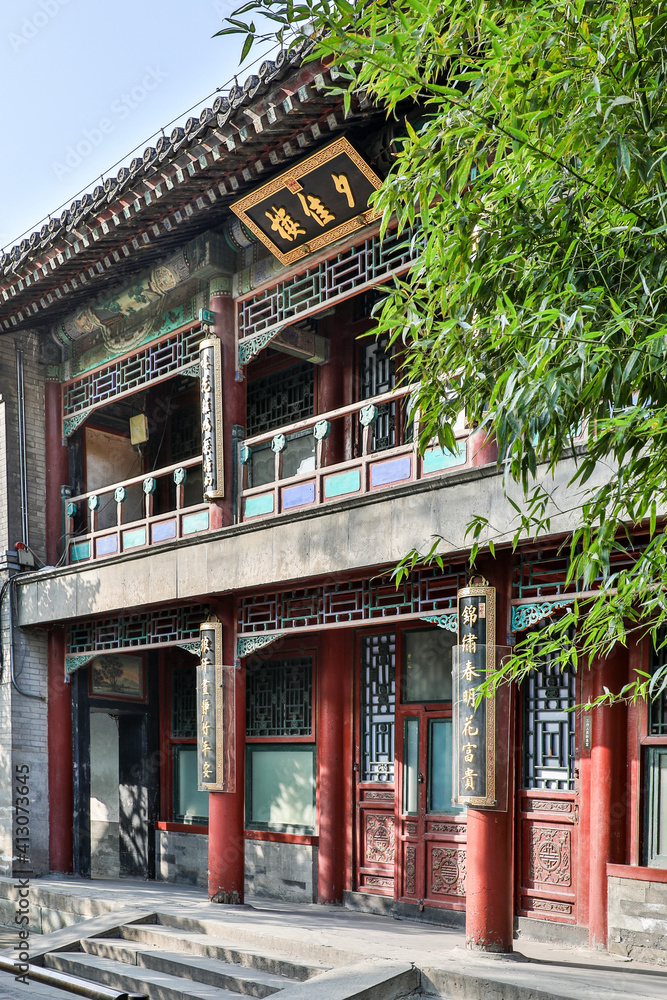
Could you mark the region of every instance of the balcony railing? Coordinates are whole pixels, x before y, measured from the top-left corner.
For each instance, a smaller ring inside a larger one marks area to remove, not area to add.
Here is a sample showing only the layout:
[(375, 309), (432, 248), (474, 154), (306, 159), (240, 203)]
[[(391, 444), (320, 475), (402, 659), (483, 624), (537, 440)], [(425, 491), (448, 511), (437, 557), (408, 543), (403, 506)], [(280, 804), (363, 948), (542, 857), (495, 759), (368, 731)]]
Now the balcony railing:
[[(421, 457), (418, 450), (419, 429), (417, 417), (410, 425), (405, 422), (405, 404), (412, 389), (407, 387), (323, 413), (247, 439), (240, 450), (242, 488), (239, 498), (239, 520), (247, 520), (328, 503), (430, 477), (448, 470), (461, 469), (472, 462), (467, 440), (470, 432), (462, 425), (456, 428), (457, 452), (451, 453), (433, 445)], [(393, 427), (391, 434), (387, 435), (388, 417)], [(341, 453), (354, 456), (340, 460)]]
[[(74, 497), (66, 502), (65, 525), (67, 544), (67, 562), (71, 564), (120, 554), (194, 535), (209, 529), (209, 504), (203, 501), (201, 486), (201, 456), (150, 473)], [(189, 493), (199, 497), (195, 503)]]

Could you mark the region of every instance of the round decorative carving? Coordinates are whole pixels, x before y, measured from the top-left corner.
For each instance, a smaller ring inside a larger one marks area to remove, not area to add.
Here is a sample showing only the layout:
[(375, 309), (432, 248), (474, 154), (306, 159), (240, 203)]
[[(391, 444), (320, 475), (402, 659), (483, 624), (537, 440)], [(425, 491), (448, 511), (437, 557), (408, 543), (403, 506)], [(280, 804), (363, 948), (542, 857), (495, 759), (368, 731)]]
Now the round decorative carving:
[(127, 494), (127, 490), (123, 487), (117, 487), (114, 493), (114, 498), (117, 503), (122, 503), (126, 500)]
[(173, 478), (174, 482), (177, 486), (184, 484), (187, 478), (187, 470), (181, 467), (175, 470), (173, 474)]
[(156, 479), (153, 477), (147, 477), (143, 482), (142, 486), (144, 494), (149, 495), (153, 494), (155, 492), (157, 485)]
[(273, 452), (277, 454), (282, 452), (286, 445), (286, 438), (284, 434), (276, 434), (273, 438), (271, 444), (271, 448)]
[(361, 408), (359, 415), (360, 423), (365, 427), (370, 425), (376, 420), (378, 413), (377, 405), (369, 404)]
[(90, 511), (98, 511), (100, 504), (100, 500), (99, 496), (92, 496), (88, 498), (88, 507)]
[(244, 444), (240, 446), (239, 455), (241, 464), (245, 466), (249, 463), (252, 453), (252, 449), (248, 445)]
[(313, 433), (316, 440), (325, 440), (329, 434), (331, 427), (330, 421), (322, 420), (316, 423), (313, 428)]
[(560, 853), (552, 842), (547, 842), (540, 847), (538, 855), (543, 868), (547, 871), (553, 871), (558, 867), (560, 860)]
[(77, 505), (71, 502), (67, 504), (66, 513), (67, 511), (67, 517), (71, 518), (74, 517), (77, 511)]

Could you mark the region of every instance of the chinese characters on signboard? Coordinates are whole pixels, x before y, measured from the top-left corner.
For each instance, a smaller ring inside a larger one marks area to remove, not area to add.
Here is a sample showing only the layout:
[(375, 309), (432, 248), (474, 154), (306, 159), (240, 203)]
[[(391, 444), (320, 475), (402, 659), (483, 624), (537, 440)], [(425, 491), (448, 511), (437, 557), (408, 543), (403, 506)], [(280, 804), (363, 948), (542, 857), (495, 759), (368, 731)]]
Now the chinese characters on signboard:
[(223, 678), (222, 655), (222, 625), (218, 622), (206, 622), (200, 626), (200, 662), (197, 672), (197, 753), (198, 787), (200, 791), (211, 791), (224, 790), (223, 757)]
[(224, 496), (221, 373), (221, 348), (220, 341), (216, 336), (203, 341), (200, 345), (200, 378), (203, 476), (203, 493), (206, 500), (220, 499)]
[(495, 699), (483, 698), (477, 706), (477, 690), (495, 664), (495, 588), (475, 586), (458, 591), (458, 621), (459, 643), (454, 664), (454, 694), (455, 706), (454, 719), (455, 797), (459, 804), (478, 806), (496, 806), (496, 734)]
[(340, 138), (321, 151), (298, 163), (269, 182), (233, 204), (231, 208), (252, 233), (260, 239), (283, 264), (288, 265), (354, 232), (380, 215), (368, 208), (370, 195), (381, 186), (380, 179), (345, 138)]

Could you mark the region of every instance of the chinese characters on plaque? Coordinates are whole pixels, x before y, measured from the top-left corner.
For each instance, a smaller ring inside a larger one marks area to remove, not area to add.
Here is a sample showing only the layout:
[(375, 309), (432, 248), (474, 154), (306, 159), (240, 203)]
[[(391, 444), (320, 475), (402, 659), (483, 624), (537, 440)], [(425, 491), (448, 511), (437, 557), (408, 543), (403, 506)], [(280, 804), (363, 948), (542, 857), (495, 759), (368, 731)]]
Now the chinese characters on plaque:
[(260, 239), (283, 264), (288, 265), (354, 232), (380, 216), (368, 208), (370, 195), (381, 186), (380, 179), (345, 138), (341, 137), (314, 155), (297, 163), (291, 168), (230, 206), (243, 223)]
[(454, 712), (453, 725), (455, 777), (454, 796), (458, 803), (476, 806), (496, 806), (496, 736), (495, 699), (483, 698), (477, 706), (477, 689), (495, 665), (495, 587), (472, 586), (458, 592), (458, 633), (459, 643), (454, 660)]
[(200, 791), (224, 790), (223, 757), (223, 678), (222, 655), (222, 625), (218, 622), (206, 622), (200, 626), (200, 662), (197, 672), (197, 755), (198, 787)]
[(220, 341), (216, 336), (203, 341), (200, 345), (200, 378), (203, 476), (203, 492), (206, 501), (224, 497), (221, 372), (221, 348)]

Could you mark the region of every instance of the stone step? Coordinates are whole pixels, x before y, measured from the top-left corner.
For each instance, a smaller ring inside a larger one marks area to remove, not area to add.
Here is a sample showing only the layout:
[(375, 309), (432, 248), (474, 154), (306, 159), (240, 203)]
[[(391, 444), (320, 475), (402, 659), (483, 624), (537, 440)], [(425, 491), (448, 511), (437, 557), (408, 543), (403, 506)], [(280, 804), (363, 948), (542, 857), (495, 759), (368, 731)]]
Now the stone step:
[(218, 959), (197, 956), (195, 960), (189, 955), (180, 957), (171, 951), (158, 950), (156, 946), (114, 938), (87, 938), (80, 942), (85, 953), (130, 965), (157, 971), (224, 989), (249, 997), (265, 998), (293, 984), (295, 980), (286, 977), (236, 964), (222, 962)]
[(153, 1000), (240, 1000), (238, 993), (175, 976), (160, 971), (133, 966), (81, 952), (55, 952), (44, 956), (44, 966), (100, 984), (129, 992), (145, 993)]
[(159, 924), (141, 924), (126, 924), (121, 927), (119, 936), (127, 941), (156, 946), (163, 951), (185, 952), (189, 955), (215, 959), (224, 963), (254, 969), (300, 982), (305, 981), (328, 970), (330, 966), (310, 960), (307, 964), (287, 958), (279, 953), (236, 946), (208, 934), (182, 929), (177, 929)]

